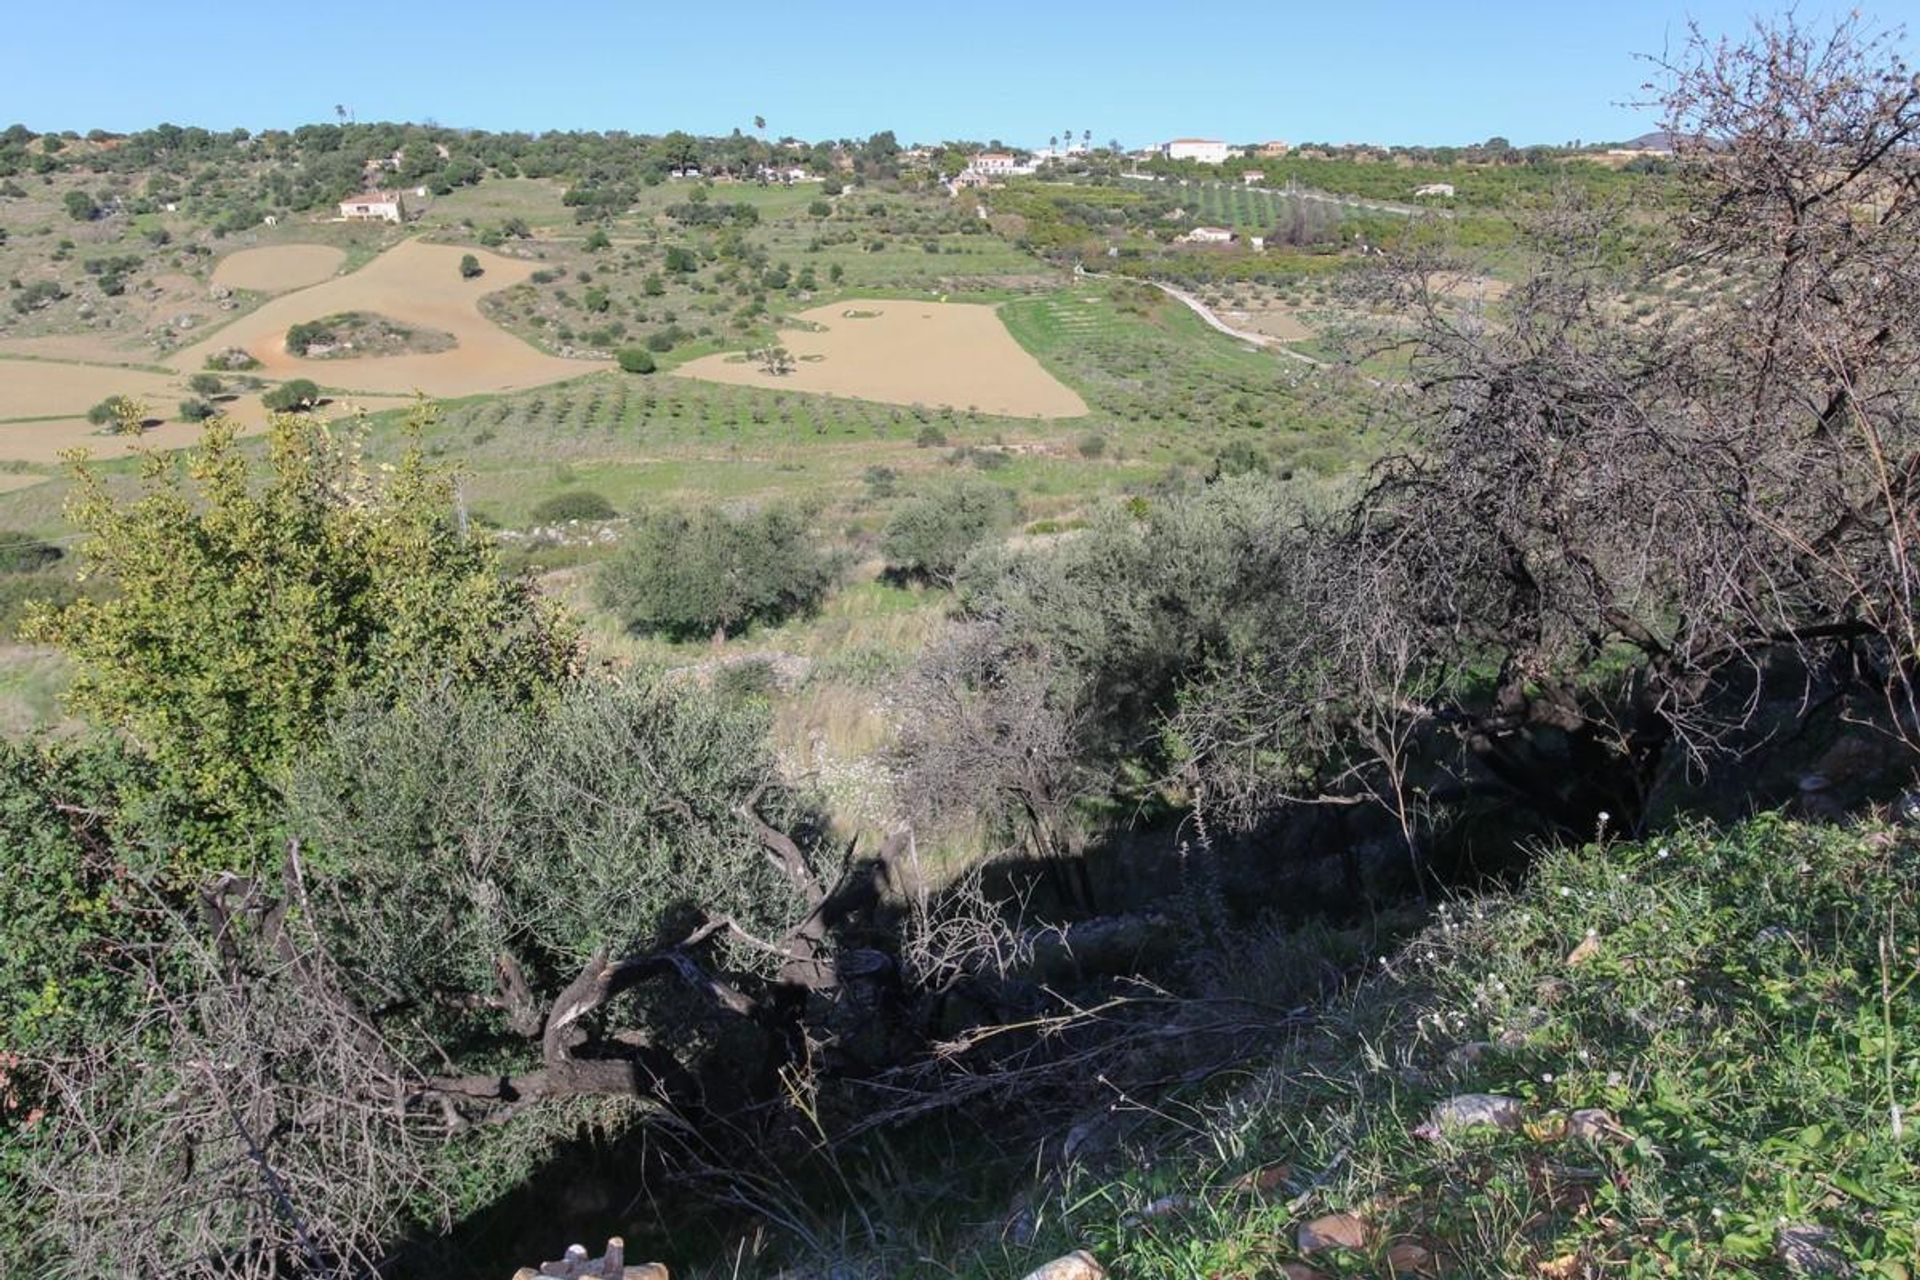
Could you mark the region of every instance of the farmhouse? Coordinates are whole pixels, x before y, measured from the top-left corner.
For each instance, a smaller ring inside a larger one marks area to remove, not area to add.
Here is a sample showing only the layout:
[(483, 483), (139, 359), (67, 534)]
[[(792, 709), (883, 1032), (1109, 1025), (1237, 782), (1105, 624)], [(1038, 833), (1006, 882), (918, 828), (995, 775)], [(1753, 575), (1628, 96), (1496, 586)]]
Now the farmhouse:
[(395, 223), (402, 222), (406, 215), (404, 200), (401, 191), (375, 191), (355, 194), (339, 204), (340, 216), (347, 220), (382, 221)]
[(1278, 158), (1286, 156), (1292, 149), (1288, 142), (1280, 140), (1273, 140), (1263, 143), (1258, 149), (1258, 154), (1264, 158)]
[(1243, 184), (1247, 186), (1255, 186), (1263, 183), (1265, 178), (1264, 172), (1256, 170), (1249, 170), (1242, 173)]
[(1211, 226), (1197, 226), (1180, 238), (1182, 242), (1201, 244), (1231, 244), (1235, 238), (1234, 232), (1227, 228)]
[(1441, 197), (1450, 198), (1455, 195), (1455, 188), (1452, 184), (1435, 182), (1422, 185), (1415, 189), (1413, 193), (1414, 197)]
[(1004, 152), (982, 152), (973, 156), (968, 167), (974, 172), (986, 176), (1005, 176), (1021, 172), (1022, 168), (1013, 154)]
[(1224, 163), (1229, 157), (1229, 149), (1225, 141), (1193, 138), (1173, 139), (1161, 146), (1161, 154), (1169, 160), (1191, 160), (1203, 163), (1216, 164)]

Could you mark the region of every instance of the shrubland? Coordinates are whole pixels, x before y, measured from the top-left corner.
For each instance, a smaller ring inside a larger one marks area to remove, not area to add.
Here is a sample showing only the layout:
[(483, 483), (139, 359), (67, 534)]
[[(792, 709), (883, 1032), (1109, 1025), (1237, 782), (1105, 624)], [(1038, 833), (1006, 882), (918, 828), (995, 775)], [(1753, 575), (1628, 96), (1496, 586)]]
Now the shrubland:
[[(82, 465), (72, 489), (88, 592), (33, 624), (67, 652), (90, 732), (0, 752), (0, 957), (7, 1057), (0, 1059), (0, 1243), (23, 1268), (180, 1275), (429, 1275), (557, 1256), (560, 1233), (641, 1235), (709, 1273), (998, 1274), (1083, 1246), (1127, 1277), (1418, 1270), (1537, 1275), (1703, 1272), (1828, 1258), (1892, 1278), (1912, 1255), (1914, 844), (1898, 815), (1845, 827), (1763, 816), (1717, 829), (1688, 810), (1770, 808), (1782, 775), (1804, 810), (1872, 797), (1845, 762), (1909, 782), (1914, 750), (1915, 172), (1920, 97), (1904, 64), (1855, 19), (1818, 34), (1789, 20), (1733, 45), (1692, 44), (1672, 69), (1673, 198), (1652, 211), (1562, 190), (1523, 220), (1518, 284), (1494, 307), (1460, 307), (1449, 293), (1478, 263), (1444, 235), (1407, 237), (1352, 276), (1354, 361), (1391, 359), (1405, 378), (1314, 377), (1217, 344), (1180, 369), (1140, 285), (1009, 303), (1008, 325), (1030, 349), (1073, 368), (1114, 439), (1070, 465), (1115, 469), (1157, 421), (1222, 428), (1174, 474), (1129, 477), (1060, 528), (1013, 537), (1016, 477), (1038, 493), (1046, 464), (961, 434), (979, 417), (689, 391), (740, 411), (727, 431), (847, 436), (849, 541), (896, 572), (833, 596), (846, 562), (813, 507), (632, 502), (604, 467), (588, 492), (549, 437), (539, 446), (577, 516), (631, 511), (617, 552), (566, 581), (627, 631), (713, 645), (714, 660), (668, 672), (582, 660), (574, 622), (530, 580), (508, 575), (438, 446), (494, 430), (499, 403), (416, 420), (389, 464), (305, 415), (278, 415), (254, 466), (223, 423), (198, 448), (127, 478)], [(824, 778), (784, 763), (775, 666), (734, 663), (742, 630), (868, 625), (895, 606), (916, 609), (912, 657), (843, 645), (821, 657), (822, 678), (885, 703), (867, 822), (836, 823)], [(608, 375), (581, 393), (537, 392), (589, 426), (705, 440), (716, 428), (644, 378)], [(790, 289), (744, 238), (738, 209), (689, 198), (674, 219), (716, 239), (661, 261), (668, 274)], [(1366, 441), (1253, 446), (1254, 430), (1312, 409)], [(569, 193), (589, 221), (637, 200), (647, 174), (614, 171)], [(1649, 287), (1684, 269), (1712, 282), (1693, 305), (1641, 311)], [(571, 145), (561, 134), (511, 152), (524, 172)], [(46, 554), (17, 538), (21, 574), (47, 573)]]

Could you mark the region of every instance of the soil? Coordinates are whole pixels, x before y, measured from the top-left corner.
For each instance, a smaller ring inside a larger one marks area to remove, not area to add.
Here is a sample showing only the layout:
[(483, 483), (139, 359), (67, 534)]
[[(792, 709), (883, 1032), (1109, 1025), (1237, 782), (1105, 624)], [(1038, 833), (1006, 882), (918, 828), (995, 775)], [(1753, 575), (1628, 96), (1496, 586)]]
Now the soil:
[[(207, 356), (231, 346), (241, 346), (262, 363), (256, 373), (269, 379), (310, 378), (324, 386), (344, 386), (359, 392), (455, 397), (524, 389), (611, 367), (610, 362), (567, 360), (545, 355), (484, 317), (477, 306), (482, 297), (526, 280), (538, 265), (460, 246), (436, 245), (415, 239), (402, 242), (356, 272), (277, 297), (200, 342), (175, 354), (167, 362), (184, 371), (199, 370)], [(290, 325), (322, 316), (353, 311), (374, 312), (410, 327), (451, 333), (458, 347), (437, 353), (397, 355), (377, 360), (345, 362), (296, 357), (285, 351), (284, 336)], [(471, 251), (481, 261), (483, 275), (467, 280), (459, 272), (460, 257)]]
[(319, 283), (333, 277), (345, 260), (346, 253), (337, 247), (308, 244), (290, 244), (240, 250), (221, 259), (214, 269), (211, 283), (219, 287), (269, 293), (278, 293)]
[(978, 304), (852, 299), (799, 313), (804, 324), (780, 335), (796, 361), (792, 372), (775, 375), (736, 355), (716, 355), (694, 360), (674, 371), (678, 375), (731, 384), (840, 395), (881, 402), (972, 409), (995, 415), (1044, 419), (1080, 417), (1089, 411), (1081, 397), (1054, 377), (1007, 332), (994, 307)]

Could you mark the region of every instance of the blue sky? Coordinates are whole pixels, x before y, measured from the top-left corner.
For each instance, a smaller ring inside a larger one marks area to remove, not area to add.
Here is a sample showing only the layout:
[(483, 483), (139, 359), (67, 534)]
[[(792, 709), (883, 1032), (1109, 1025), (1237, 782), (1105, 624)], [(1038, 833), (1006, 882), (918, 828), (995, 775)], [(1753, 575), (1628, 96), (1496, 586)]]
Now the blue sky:
[[(330, 120), (341, 103), (363, 120), (400, 119), (489, 128), (724, 132), (765, 115), (771, 134), (840, 138), (892, 127), (904, 141), (963, 137), (1033, 146), (1068, 128), (1137, 147), (1172, 136), (1442, 144), (1505, 136), (1518, 144), (1627, 138), (1654, 127), (1650, 117), (1629, 108), (1651, 71), (1633, 55), (1680, 48), (1691, 16), (1713, 32), (1738, 32), (1773, 6), (1706, 0), (1684, 6), (1637, 0), (1320, 0), (1216, 0), (1212, 3), (926, 3), (855, 0), (534, 4), (474, 0), (458, 5), (349, 0), (29, 3), (13, 7), (0, 48), (0, 126), (18, 120), (36, 129), (133, 129), (161, 122), (256, 129)], [(1878, 23), (1919, 25), (1920, 0), (1887, 0), (1866, 10)], [(1802, 2), (1801, 18), (1818, 20), (1842, 6)]]

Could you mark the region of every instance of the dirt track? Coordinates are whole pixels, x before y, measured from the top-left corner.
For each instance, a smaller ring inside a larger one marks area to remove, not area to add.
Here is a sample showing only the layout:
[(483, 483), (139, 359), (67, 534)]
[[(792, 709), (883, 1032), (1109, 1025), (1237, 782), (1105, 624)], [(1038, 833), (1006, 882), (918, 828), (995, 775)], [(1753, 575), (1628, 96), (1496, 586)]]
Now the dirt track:
[[(408, 239), (358, 271), (280, 296), (168, 361), (182, 371), (198, 370), (208, 355), (232, 346), (241, 346), (261, 362), (260, 376), (277, 379), (308, 377), (322, 385), (345, 386), (355, 391), (449, 397), (516, 390), (579, 376), (610, 365), (549, 357), (490, 322), (478, 309), (479, 298), (527, 279), (535, 264), (474, 250), (485, 271), (481, 277), (463, 280), (457, 266), (466, 249)], [(292, 324), (355, 310), (376, 312), (401, 322), (453, 332), (459, 345), (452, 351), (345, 362), (308, 360), (287, 354), (283, 335)]]
[[(891, 403), (977, 409), (985, 413), (1026, 418), (1072, 418), (1089, 412), (1080, 396), (1060, 382), (1010, 336), (993, 307), (973, 304), (851, 299), (802, 312), (798, 318), (822, 326), (821, 330), (784, 330), (780, 338), (797, 361), (792, 372), (777, 377), (736, 356), (715, 355), (692, 361), (675, 371), (678, 375), (737, 385), (832, 394)], [(848, 312), (879, 313), (862, 319)]]

